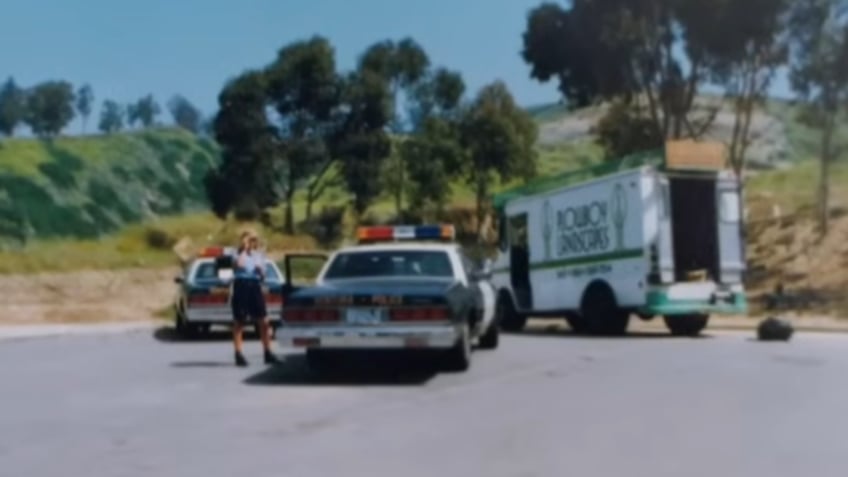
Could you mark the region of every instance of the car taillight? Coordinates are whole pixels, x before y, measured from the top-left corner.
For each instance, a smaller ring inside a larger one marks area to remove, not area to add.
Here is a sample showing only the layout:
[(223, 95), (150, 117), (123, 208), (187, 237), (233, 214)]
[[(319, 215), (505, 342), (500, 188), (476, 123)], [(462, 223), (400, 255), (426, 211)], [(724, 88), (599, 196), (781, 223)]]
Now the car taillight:
[(339, 311), (336, 309), (320, 308), (291, 308), (283, 310), (283, 319), (287, 322), (331, 322), (339, 320)]
[(434, 307), (414, 307), (394, 308), (389, 311), (390, 321), (444, 321), (448, 320), (450, 316), (448, 307)]

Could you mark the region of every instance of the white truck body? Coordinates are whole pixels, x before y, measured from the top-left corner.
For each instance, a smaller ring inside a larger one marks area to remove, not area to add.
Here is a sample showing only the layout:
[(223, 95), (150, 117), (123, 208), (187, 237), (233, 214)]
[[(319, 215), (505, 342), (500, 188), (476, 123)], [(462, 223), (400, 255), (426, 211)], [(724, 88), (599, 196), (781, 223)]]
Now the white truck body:
[[(618, 308), (647, 318), (658, 315), (669, 317), (744, 312), (746, 307), (742, 281), (745, 267), (738, 181), (731, 172), (668, 172), (654, 166), (643, 166), (590, 180), (508, 200), (499, 212), (500, 241), (498, 256), (492, 264), (494, 284), (501, 300), (509, 299), (516, 313), (525, 317), (565, 316), (583, 311), (585, 294), (591, 284), (602, 283), (611, 289)], [(701, 280), (692, 280), (691, 274), (700, 270)]]

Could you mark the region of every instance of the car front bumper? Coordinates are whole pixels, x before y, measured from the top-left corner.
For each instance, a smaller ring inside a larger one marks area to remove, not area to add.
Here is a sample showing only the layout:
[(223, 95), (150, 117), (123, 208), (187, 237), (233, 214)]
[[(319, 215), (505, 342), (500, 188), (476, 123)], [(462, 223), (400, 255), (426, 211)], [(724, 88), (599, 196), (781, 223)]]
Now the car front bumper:
[(285, 347), (333, 349), (448, 349), (455, 345), (461, 335), (461, 326), (456, 324), (438, 325), (414, 325), (375, 327), (353, 326), (293, 326), (284, 324), (278, 330), (276, 336), (279, 343)]

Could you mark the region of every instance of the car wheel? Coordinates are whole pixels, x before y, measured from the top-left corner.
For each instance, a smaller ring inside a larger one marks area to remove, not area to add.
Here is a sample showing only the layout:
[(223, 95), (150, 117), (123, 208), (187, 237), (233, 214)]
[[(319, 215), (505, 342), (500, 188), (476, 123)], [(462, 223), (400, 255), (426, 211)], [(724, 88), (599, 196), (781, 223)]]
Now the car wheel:
[(492, 350), (497, 348), (499, 344), (499, 328), (497, 322), (492, 322), (489, 326), (485, 333), (480, 337), (479, 345), (481, 349)]
[(496, 307), (496, 317), (497, 323), (504, 331), (511, 332), (519, 332), (523, 330), (526, 325), (527, 317), (522, 315), (518, 314), (511, 298), (507, 295), (501, 295)]
[(175, 324), (176, 331), (178, 336), (184, 339), (190, 339), (196, 337), (196, 328), (192, 325), (187, 322), (183, 313), (178, 310), (177, 313)]
[(468, 370), (470, 366), (471, 356), (471, 343), (468, 324), (464, 324), (458, 342), (448, 352), (446, 359), (446, 368), (451, 371), (455, 371), (460, 372)]
[(625, 310), (619, 309), (614, 294), (607, 284), (600, 282), (596, 282), (589, 287), (584, 294), (581, 305), (581, 315), (586, 319), (589, 332), (594, 335), (617, 336), (626, 334), (629, 321), (629, 313)]
[(663, 316), (667, 329), (675, 336), (685, 336), (694, 337), (699, 335), (707, 326), (709, 319), (709, 315), (693, 314), (694, 315), (672, 316)]

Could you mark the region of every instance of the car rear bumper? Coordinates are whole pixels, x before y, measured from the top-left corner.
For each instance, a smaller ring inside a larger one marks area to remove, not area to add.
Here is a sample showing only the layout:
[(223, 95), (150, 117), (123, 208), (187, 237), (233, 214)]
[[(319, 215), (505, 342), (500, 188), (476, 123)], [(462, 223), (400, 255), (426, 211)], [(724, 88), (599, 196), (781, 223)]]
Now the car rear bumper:
[[(185, 314), (186, 322), (194, 324), (216, 324), (227, 325), (233, 322), (232, 310), (228, 307), (222, 307), (220, 308), (202, 308), (188, 309)], [(268, 315), (269, 321), (276, 322), (280, 322), (280, 308), (273, 309), (268, 308)]]
[(279, 343), (285, 347), (335, 349), (447, 349), (452, 347), (460, 337), (461, 326), (453, 324), (445, 325), (415, 325), (375, 327), (331, 326), (296, 326), (284, 325), (278, 329), (276, 336)]

